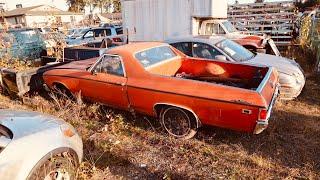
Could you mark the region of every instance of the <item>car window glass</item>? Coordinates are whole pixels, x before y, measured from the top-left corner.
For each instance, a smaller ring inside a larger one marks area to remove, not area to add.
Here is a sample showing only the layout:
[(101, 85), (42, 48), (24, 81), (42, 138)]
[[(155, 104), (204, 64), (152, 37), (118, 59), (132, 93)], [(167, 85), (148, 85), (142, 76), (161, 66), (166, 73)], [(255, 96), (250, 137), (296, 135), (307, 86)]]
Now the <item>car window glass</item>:
[(92, 38), (93, 36), (93, 31), (88, 31), (84, 36), (84, 38)]
[(93, 31), (95, 32), (94, 33), (95, 37), (105, 37), (105, 31), (102, 29), (97, 29)]
[(111, 36), (111, 29), (106, 29), (106, 36)]
[[(226, 21), (224, 22), (222, 22), (222, 23), (229, 33), (237, 32), (237, 29), (230, 23), (232, 22)], [(223, 32), (225, 31), (221, 28)]]
[(121, 26), (120, 28), (116, 28), (116, 31), (118, 35), (121, 34), (123, 34), (123, 28)]
[(218, 27), (218, 33), (216, 34), (226, 34), (226, 33), (220, 24), (218, 25), (219, 29)]
[(222, 55), (221, 53), (211, 46), (207, 44), (201, 43), (193, 43), (193, 57), (196, 57), (210, 59), (216, 59), (214, 58), (218, 55)]
[(219, 34), (219, 25), (217, 24), (212, 23), (208, 23), (206, 26), (206, 35)]
[(140, 52), (136, 53), (136, 55), (135, 56), (144, 67), (148, 67), (155, 64), (160, 63), (166, 60), (176, 57), (176, 55), (171, 49), (169, 46), (159, 46), (161, 47), (156, 47)]
[(97, 73), (103, 73), (115, 75), (120, 76), (124, 76), (124, 71), (121, 59), (119, 56), (104, 55), (100, 61), (99, 62), (94, 69), (94, 72)]
[(171, 45), (182, 52), (188, 56), (192, 57), (192, 43), (190, 42), (182, 42), (180, 43), (175, 43), (171, 44)]
[(222, 41), (221, 41), (216, 44), (217, 47), (229, 56), (234, 60), (239, 62), (244, 61), (246, 61), (251, 59), (256, 55), (254, 54), (242, 46), (231, 40), (227, 39), (226, 39)]

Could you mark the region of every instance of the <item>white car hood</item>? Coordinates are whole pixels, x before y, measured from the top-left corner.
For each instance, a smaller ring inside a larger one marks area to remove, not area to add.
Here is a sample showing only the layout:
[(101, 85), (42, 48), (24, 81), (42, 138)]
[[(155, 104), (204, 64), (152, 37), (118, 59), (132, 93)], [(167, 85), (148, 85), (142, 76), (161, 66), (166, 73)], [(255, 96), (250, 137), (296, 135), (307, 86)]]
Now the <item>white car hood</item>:
[(266, 66), (270, 66), (275, 67), (278, 71), (280, 73), (289, 74), (287, 75), (292, 75), (296, 74), (303, 75), (303, 73), (298, 63), (297, 63), (293, 60), (288, 59), (283, 57), (257, 53), (257, 55), (253, 58), (247, 61), (245, 61), (245, 63), (252, 64), (262, 65)]
[(21, 137), (33, 134), (37, 132), (52, 128), (56, 128), (60, 125), (64, 123), (63, 121), (53, 117), (34, 112), (23, 111), (5, 110), (0, 110), (0, 124), (8, 128), (13, 134), (13, 139), (17, 139)]

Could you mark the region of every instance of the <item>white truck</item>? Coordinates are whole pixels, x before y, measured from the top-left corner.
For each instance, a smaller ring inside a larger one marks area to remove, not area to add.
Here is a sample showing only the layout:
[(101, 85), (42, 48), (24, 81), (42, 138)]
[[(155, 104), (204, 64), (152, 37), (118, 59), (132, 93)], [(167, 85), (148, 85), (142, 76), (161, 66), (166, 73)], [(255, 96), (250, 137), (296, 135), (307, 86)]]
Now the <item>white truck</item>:
[(280, 55), (279, 51), (272, 40), (266, 36), (249, 35), (239, 31), (227, 20), (227, 0), (122, 0), (122, 10), (123, 26), (127, 31), (129, 39), (129, 42), (146, 41), (163, 41), (170, 38), (194, 35), (192, 36), (203, 35), (220, 35), (233, 40), (247, 48), (253, 51)]

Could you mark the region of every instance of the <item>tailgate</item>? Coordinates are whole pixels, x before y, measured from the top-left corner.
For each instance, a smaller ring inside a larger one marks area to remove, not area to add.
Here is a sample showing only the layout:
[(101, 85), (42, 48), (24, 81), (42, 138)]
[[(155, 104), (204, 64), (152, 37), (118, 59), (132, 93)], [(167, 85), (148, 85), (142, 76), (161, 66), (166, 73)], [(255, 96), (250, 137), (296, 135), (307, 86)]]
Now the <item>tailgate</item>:
[(278, 88), (278, 74), (276, 70), (274, 68), (270, 67), (269, 68), (269, 69), (261, 83), (257, 89), (257, 92), (261, 95), (265, 102), (265, 106), (268, 108), (271, 104), (273, 100), (274, 94), (279, 92), (276, 92)]

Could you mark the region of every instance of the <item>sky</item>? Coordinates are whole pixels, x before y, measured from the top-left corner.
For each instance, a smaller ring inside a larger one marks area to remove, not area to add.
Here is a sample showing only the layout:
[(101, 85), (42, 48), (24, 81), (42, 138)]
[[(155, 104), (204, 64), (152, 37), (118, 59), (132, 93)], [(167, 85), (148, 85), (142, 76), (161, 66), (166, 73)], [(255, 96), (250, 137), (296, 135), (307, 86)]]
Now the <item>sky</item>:
[[(23, 7), (27, 7), (37, 5), (45, 4), (49, 5), (54, 6), (62, 10), (67, 10), (68, 8), (67, 3), (66, 5), (66, 0), (0, 0), (0, 2), (2, 2), (6, 3), (8, 10), (16, 9), (15, 8), (16, 4), (22, 4)], [(252, 3), (255, 1), (253, 0), (238, 0), (240, 4), (241, 3)], [(236, 1), (234, 0), (227, 0), (229, 4), (232, 4)], [(278, 1), (280, 0), (265, 0), (265, 2), (271, 2)]]

